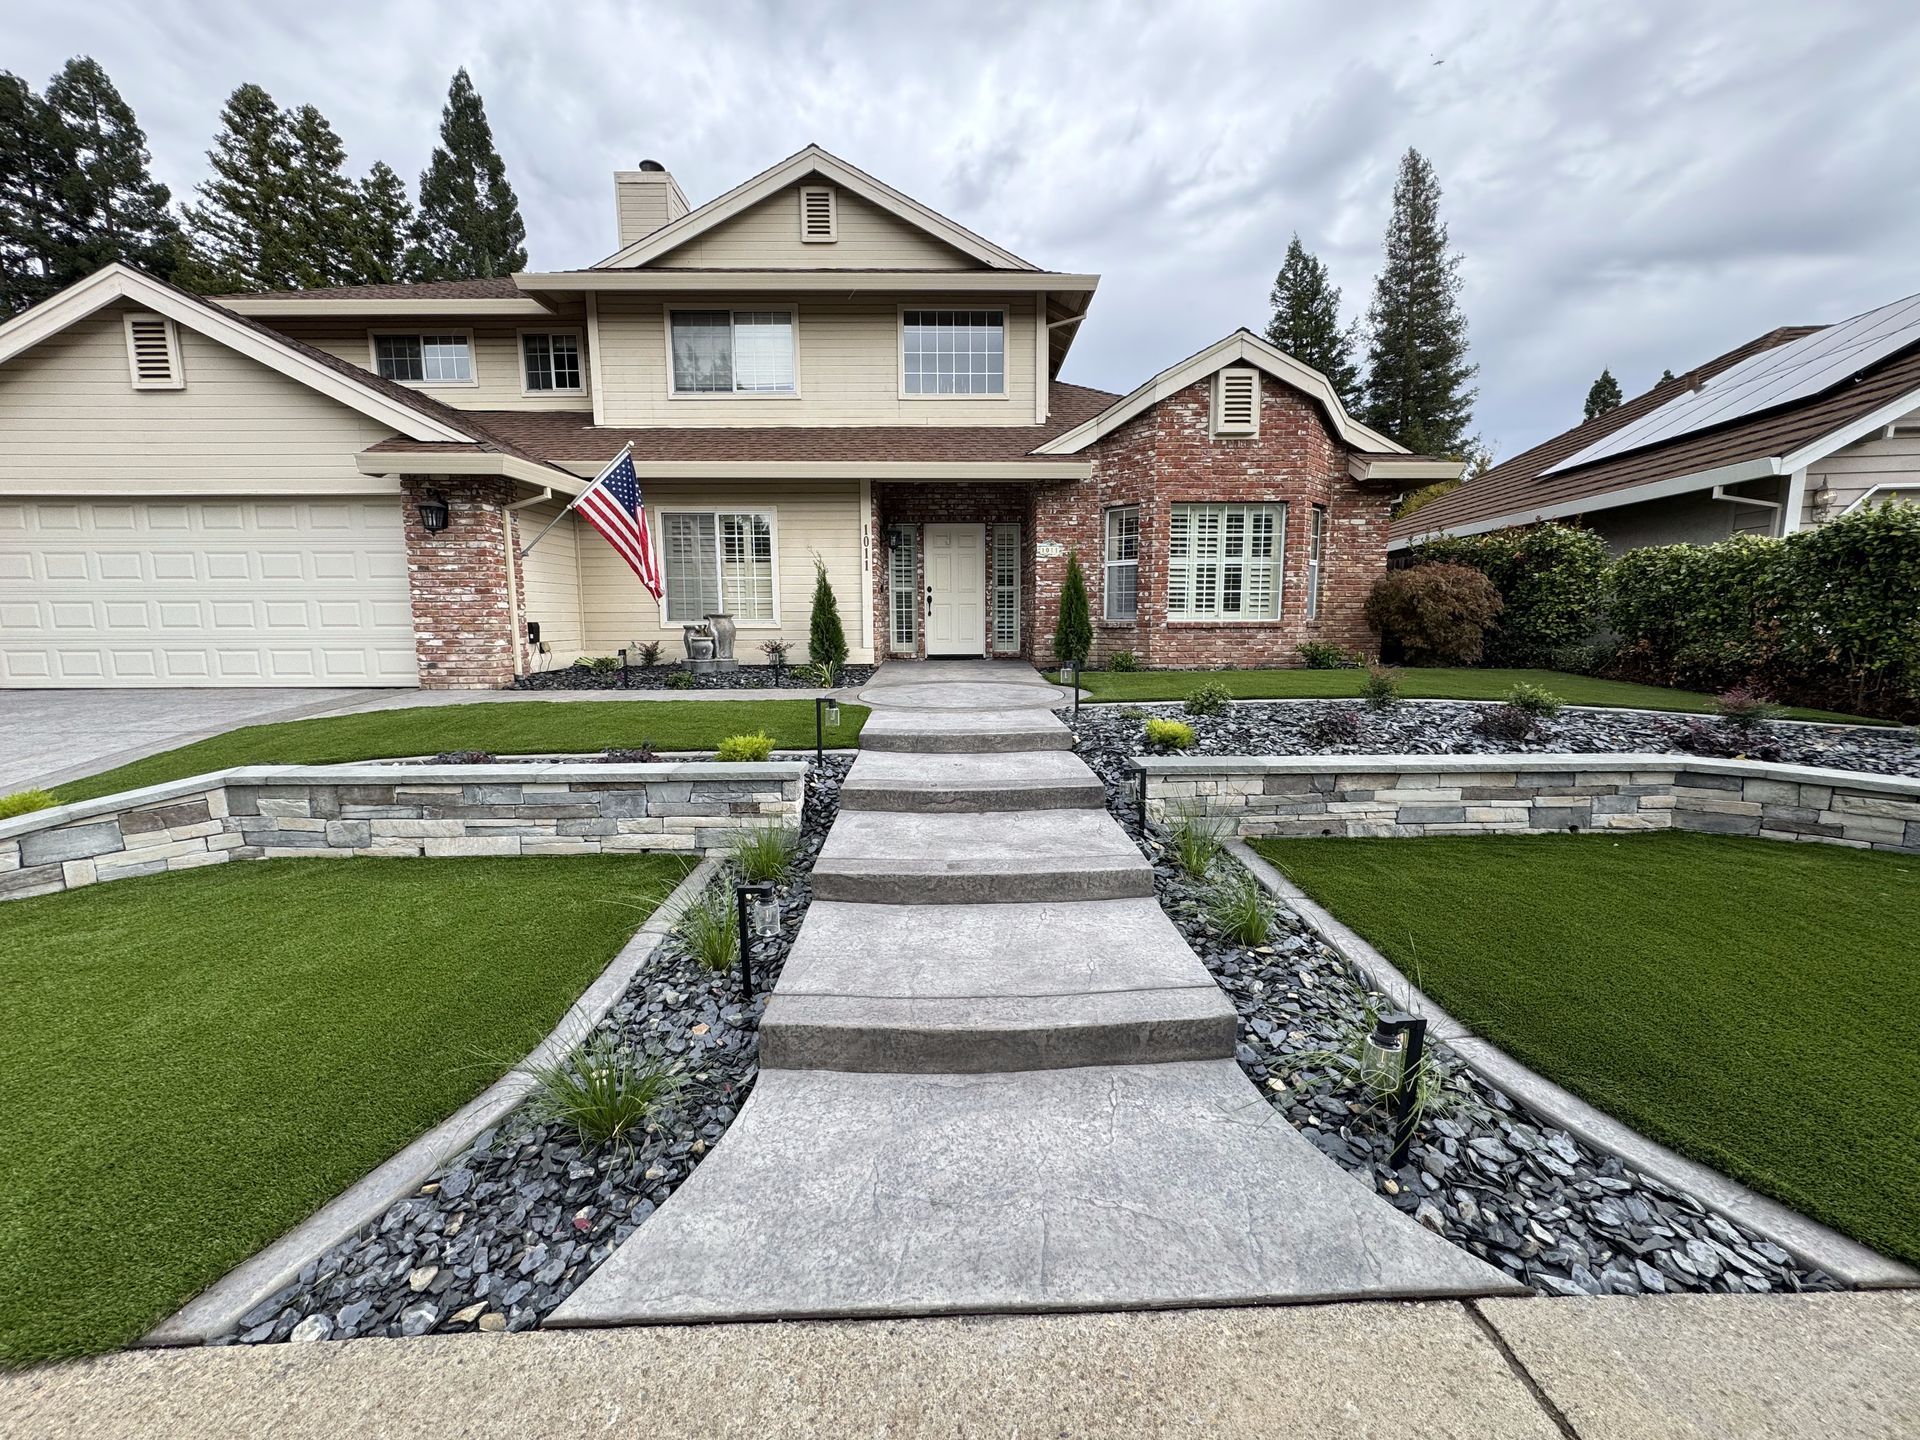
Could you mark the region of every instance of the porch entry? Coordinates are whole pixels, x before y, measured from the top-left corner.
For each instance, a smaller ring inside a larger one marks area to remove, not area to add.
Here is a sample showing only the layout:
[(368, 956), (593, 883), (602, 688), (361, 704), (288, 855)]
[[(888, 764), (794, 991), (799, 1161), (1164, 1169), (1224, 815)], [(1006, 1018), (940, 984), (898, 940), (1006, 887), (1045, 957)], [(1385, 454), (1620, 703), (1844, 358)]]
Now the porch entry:
[(926, 599), (926, 654), (930, 656), (982, 656), (986, 650), (986, 525), (977, 523), (927, 523), (923, 528)]

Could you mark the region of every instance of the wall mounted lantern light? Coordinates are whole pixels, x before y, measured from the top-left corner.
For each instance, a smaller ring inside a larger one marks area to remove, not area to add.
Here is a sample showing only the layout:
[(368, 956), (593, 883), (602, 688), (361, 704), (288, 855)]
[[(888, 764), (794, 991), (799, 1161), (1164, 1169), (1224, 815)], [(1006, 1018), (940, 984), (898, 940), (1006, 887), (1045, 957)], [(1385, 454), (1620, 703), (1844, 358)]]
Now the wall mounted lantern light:
[(418, 511), (422, 527), (428, 534), (436, 534), (445, 530), (449, 526), (450, 514), (447, 498), (438, 492), (427, 492), (418, 503)]

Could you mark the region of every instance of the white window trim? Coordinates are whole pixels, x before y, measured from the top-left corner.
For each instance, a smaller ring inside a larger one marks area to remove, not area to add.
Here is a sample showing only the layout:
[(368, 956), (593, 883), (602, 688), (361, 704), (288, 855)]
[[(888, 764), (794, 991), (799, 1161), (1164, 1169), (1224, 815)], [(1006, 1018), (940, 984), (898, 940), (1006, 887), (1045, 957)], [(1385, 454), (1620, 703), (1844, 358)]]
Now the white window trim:
[(1321, 503), (1310, 506), (1309, 515), (1305, 618), (1316, 622), (1320, 617), (1322, 583), (1331, 536), (1329, 508)]
[[(724, 515), (747, 514), (759, 516), (767, 521), (769, 533), (773, 616), (766, 620), (745, 620), (735, 617), (736, 628), (740, 630), (773, 631), (782, 627), (780, 586), (781, 566), (777, 507), (760, 505), (734, 505), (692, 506), (678, 504), (650, 511), (656, 553), (660, 556), (663, 585), (658, 606), (662, 629), (673, 629), (705, 619), (702, 615), (689, 619), (670, 619), (668, 613), (668, 588), (664, 583), (666, 572), (665, 520), (668, 515)], [(720, 543), (720, 531), (716, 517), (715, 534), (716, 548)]]
[[(1016, 521), (989, 524), (987, 538), (987, 654), (1018, 655), (1023, 633), (1024, 546), (1022, 524)], [(1010, 647), (1002, 648), (998, 638), (999, 602), (1003, 591), (999, 583), (998, 555), (1000, 538), (1009, 531), (1012, 537), (1014, 569), (1012, 596), (1013, 641)]]
[[(663, 307), (663, 336), (668, 399), (676, 401), (716, 402), (763, 401), (785, 402), (802, 398), (802, 344), (799, 306), (791, 304), (745, 306), (722, 302), (714, 304), (674, 304)], [(786, 314), (789, 318), (793, 339), (794, 361), (794, 389), (787, 392), (765, 391), (703, 391), (681, 392), (675, 386), (672, 340), (672, 317), (677, 313), (708, 312), (724, 310), (731, 316), (740, 312)]]
[(434, 327), (415, 326), (407, 328), (370, 329), (368, 333), (369, 369), (378, 377), (380, 373), (377, 340), (382, 337), (422, 337), (429, 334), (463, 337), (468, 347), (470, 379), (464, 381), (424, 380), (420, 381), (392, 380), (388, 382), (418, 389), (478, 388), (480, 381), (479, 353), (472, 329), (455, 326)]
[[(798, 188), (799, 226), (799, 237), (802, 243), (813, 244), (837, 243), (837, 197), (836, 186), (803, 186)], [(828, 204), (828, 229), (824, 235), (810, 234), (807, 227), (808, 196), (825, 194)]]
[[(896, 335), (898, 399), (912, 402), (949, 402), (953, 401), (1006, 402), (1014, 398), (1009, 358), (1013, 349), (1010, 310), (1007, 305), (921, 302), (897, 305)], [(1002, 364), (1002, 391), (998, 393), (937, 393), (909, 392), (906, 387), (905, 354), (905, 315), (909, 312), (942, 310), (1000, 314), (1003, 341)]]
[[(588, 393), (588, 349), (584, 333), (580, 328), (561, 326), (531, 326), (517, 329), (515, 333), (516, 360), (520, 376), (521, 394), (524, 398), (543, 398), (551, 396), (577, 397)], [(575, 340), (579, 348), (581, 384), (572, 388), (533, 389), (529, 387), (524, 339), (527, 335), (570, 336)]]
[[(122, 320), (130, 382), (133, 389), (145, 391), (180, 390), (185, 388), (184, 371), (177, 323), (170, 318), (153, 312), (135, 311), (126, 313)], [(143, 379), (139, 374), (135, 353), (133, 330), (137, 321), (157, 321), (162, 325), (168, 355), (169, 377), (160, 381)]]
[[(1101, 618), (1106, 622), (1121, 625), (1136, 625), (1139, 619), (1139, 549), (1143, 537), (1140, 527), (1141, 507), (1137, 501), (1106, 506), (1102, 512), (1102, 561), (1101, 565), (1102, 607)], [(1129, 616), (1117, 616), (1112, 613), (1113, 588), (1109, 582), (1109, 572), (1117, 565), (1132, 565), (1135, 578), (1135, 612)], [(1135, 518), (1135, 532), (1136, 554), (1132, 561), (1114, 561), (1108, 554), (1112, 536), (1111, 528), (1113, 517), (1130, 510)]]
[[(1167, 623), (1175, 625), (1206, 626), (1276, 626), (1288, 623), (1285, 612), (1286, 582), (1286, 555), (1291, 516), (1291, 505), (1283, 500), (1235, 501), (1181, 501), (1169, 506), (1169, 540), (1165, 570)], [(1258, 507), (1271, 508), (1279, 512), (1275, 538), (1274, 572), (1275, 612), (1271, 618), (1241, 615), (1187, 616), (1175, 614), (1172, 602), (1172, 585), (1175, 562), (1171, 552), (1171, 512), (1180, 506), (1237, 505), (1249, 509)]]

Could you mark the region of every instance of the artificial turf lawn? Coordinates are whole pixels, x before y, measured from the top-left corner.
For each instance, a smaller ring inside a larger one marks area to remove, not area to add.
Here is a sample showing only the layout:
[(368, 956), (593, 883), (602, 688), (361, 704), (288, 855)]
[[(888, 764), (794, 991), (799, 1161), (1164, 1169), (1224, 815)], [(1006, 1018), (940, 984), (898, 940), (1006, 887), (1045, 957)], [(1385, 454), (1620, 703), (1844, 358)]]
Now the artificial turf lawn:
[[(63, 804), (245, 764), (325, 764), (476, 749), (502, 755), (591, 752), (611, 747), (637, 748), (649, 740), (660, 750), (712, 750), (726, 736), (765, 731), (780, 749), (812, 748), (815, 737), (815, 705), (813, 700), (599, 701), (523, 701), (403, 708), (243, 727), (56, 787), (55, 792)], [(863, 705), (842, 704), (840, 727), (825, 732), (828, 747), (853, 747), (869, 712)]]
[(1259, 840), (1253, 846), (1396, 964), (1461, 1021), (1553, 1080), (1643, 1132), (1893, 1256), (1920, 1263), (1920, 868), (1920, 859), (1830, 846), (1672, 832), (1652, 835)]
[(0, 1367), (123, 1346), (479, 1092), (546, 1034), (688, 868), (679, 857), (651, 855), (534, 858), (271, 860), (136, 878), (0, 906), (0, 1292)]
[[(1502, 701), (1515, 684), (1523, 682), (1545, 687), (1567, 704), (1705, 713), (1712, 710), (1715, 697), (1686, 691), (1538, 669), (1408, 668), (1398, 670), (1402, 694), (1407, 698)], [(1239, 699), (1301, 699), (1358, 698), (1366, 672), (1359, 669), (1322, 670), (1292, 668), (1213, 671), (1175, 670), (1120, 672), (1090, 670), (1082, 673), (1082, 689), (1096, 701), (1182, 700), (1201, 684), (1220, 684)], [(1825, 711), (1787, 708), (1783, 713), (1790, 718), (1880, 723)]]

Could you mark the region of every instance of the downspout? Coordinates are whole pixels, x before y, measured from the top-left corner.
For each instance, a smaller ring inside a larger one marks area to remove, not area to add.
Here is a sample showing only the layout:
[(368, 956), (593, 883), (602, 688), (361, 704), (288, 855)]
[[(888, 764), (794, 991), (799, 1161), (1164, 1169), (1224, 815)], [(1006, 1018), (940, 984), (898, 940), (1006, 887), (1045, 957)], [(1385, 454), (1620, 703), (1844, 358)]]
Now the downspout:
[(1782, 514), (1780, 533), (1784, 536), (1796, 533), (1802, 528), (1803, 522), (1807, 476), (1807, 470), (1804, 466), (1791, 472), (1788, 483), (1786, 507)]

